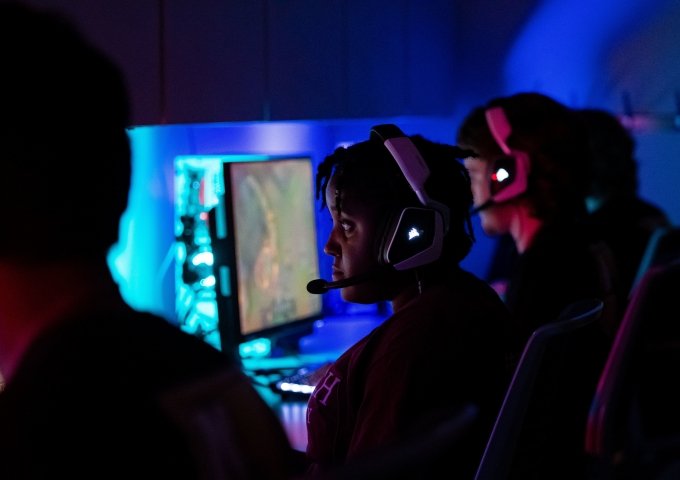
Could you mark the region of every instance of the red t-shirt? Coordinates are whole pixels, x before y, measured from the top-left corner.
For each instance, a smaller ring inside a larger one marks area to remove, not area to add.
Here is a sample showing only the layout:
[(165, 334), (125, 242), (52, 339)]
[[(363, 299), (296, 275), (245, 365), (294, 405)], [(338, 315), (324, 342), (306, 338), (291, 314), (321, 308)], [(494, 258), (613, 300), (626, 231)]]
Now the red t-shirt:
[(505, 306), (497, 295), (488, 285), (467, 272), (458, 269), (448, 282), (430, 287), (344, 353), (328, 370), (309, 400), (307, 416), (308, 440), (307, 454), (311, 464), (310, 472), (318, 472), (347, 462), (351, 458), (369, 453), (375, 449), (416, 435), (444, 419), (452, 417), (464, 407), (471, 404), (478, 408), (478, 420), (464, 442), (470, 453), (465, 469), (468, 474), (474, 472), (506, 389), (511, 371), (508, 359), (511, 346), (507, 334), (511, 324)]

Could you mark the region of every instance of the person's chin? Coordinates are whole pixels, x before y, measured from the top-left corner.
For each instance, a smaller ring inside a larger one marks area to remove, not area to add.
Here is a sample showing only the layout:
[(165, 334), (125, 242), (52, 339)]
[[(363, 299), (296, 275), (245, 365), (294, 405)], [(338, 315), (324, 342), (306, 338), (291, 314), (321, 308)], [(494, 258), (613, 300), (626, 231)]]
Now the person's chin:
[(505, 233), (493, 219), (488, 217), (487, 218), (481, 217), (481, 226), (486, 235), (493, 236), (497, 235), (501, 235)]
[(342, 288), (341, 293), (341, 297), (344, 301), (359, 304), (369, 304), (378, 302), (380, 299), (373, 290), (361, 285), (355, 285)]
[(482, 221), (481, 224), (482, 229), (486, 235), (491, 236), (497, 235), (498, 234), (497, 229), (495, 229), (493, 224), (486, 222)]

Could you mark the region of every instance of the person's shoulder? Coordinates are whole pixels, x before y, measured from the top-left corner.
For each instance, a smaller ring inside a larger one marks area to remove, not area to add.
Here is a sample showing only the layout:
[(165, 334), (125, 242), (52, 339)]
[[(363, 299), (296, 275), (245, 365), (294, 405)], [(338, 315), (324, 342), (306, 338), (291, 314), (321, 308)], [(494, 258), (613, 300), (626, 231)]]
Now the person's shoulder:
[(203, 339), (184, 331), (178, 326), (165, 319), (154, 314), (132, 311), (117, 319), (121, 329), (121, 335), (129, 334), (128, 344), (121, 344), (121, 354), (127, 356), (136, 361), (139, 373), (157, 379), (158, 384), (180, 382), (205, 374), (210, 375), (239, 366), (235, 357), (208, 344)]
[(660, 206), (639, 196), (627, 196), (623, 197), (614, 197), (607, 200), (596, 210), (589, 215), (590, 218), (594, 224), (602, 223), (606, 225), (613, 224), (634, 225), (649, 218), (652, 218), (663, 223), (670, 222), (666, 213)]
[(65, 321), (59, 328), (46, 334), (34, 351), (44, 371), (52, 370), (73, 379), (91, 377), (93, 383), (110, 385), (122, 396), (126, 392), (153, 396), (157, 392), (188, 381), (238, 366), (237, 359), (213, 347), (200, 338), (185, 332), (168, 320), (155, 314), (137, 311), (125, 305), (117, 308), (89, 310)]
[(509, 321), (510, 313), (505, 304), (498, 294), (488, 283), (469, 271), (457, 267), (451, 270), (447, 280), (426, 291), (414, 309), (412, 316), (420, 320), (416, 323), (424, 329), (426, 324), (431, 324), (430, 332), (447, 332), (452, 335), (457, 335), (470, 329), (484, 328), (491, 329)]
[(509, 314), (502, 299), (490, 284), (471, 272), (461, 269), (458, 273), (453, 288), (457, 295), (463, 301), (474, 305), (483, 304), (483, 308), (488, 308), (504, 316)]
[(215, 478), (247, 471), (251, 478), (282, 478), (289, 465), (289, 443), (276, 416), (253, 386), (237, 359), (213, 347), (197, 336), (185, 332), (165, 319), (154, 314), (130, 311), (117, 318), (122, 335), (136, 333), (135, 339), (121, 349), (122, 360), (132, 367), (123, 373), (138, 390), (140, 401), (149, 401), (153, 409), (158, 408), (163, 420), (167, 418), (174, 429), (178, 429), (184, 438), (191, 438), (205, 468), (214, 469)]
[(639, 220), (639, 223), (644, 226), (657, 227), (663, 227), (670, 226), (672, 222), (665, 211), (659, 206), (640, 197), (636, 197), (636, 215)]
[[(145, 475), (155, 472), (166, 478), (195, 478), (188, 472), (197, 461), (202, 472), (208, 469), (215, 479), (249, 471), (249, 478), (281, 478), (289, 465), (289, 447), (285, 434), (274, 413), (259, 395), (239, 365), (197, 337), (184, 332), (161, 317), (134, 311), (120, 310), (115, 312), (92, 312), (71, 322), (53, 336), (50, 351), (32, 359), (32, 368), (23, 372), (19, 385), (10, 385), (4, 393), (2, 419), (11, 414), (12, 421), (5, 423), (0, 442), (3, 446), (12, 432), (25, 432), (23, 444), (12, 443), (12, 452), (33, 452), (50, 452), (45, 463), (58, 472), (63, 467), (77, 473), (113, 461), (111, 473), (134, 467)], [(53, 442), (65, 429), (70, 430), (76, 450), (84, 452), (86, 459), (73, 466), (72, 448), (66, 453), (66, 445)], [(125, 437), (124, 445), (113, 445)], [(41, 439), (37, 445), (30, 435)]]
[(289, 478), (296, 466), (292, 448), (289, 443), (285, 431), (274, 413), (238, 368), (233, 367), (208, 375), (204, 375), (166, 390), (159, 396), (159, 403), (162, 410), (177, 428), (191, 440), (200, 464), (211, 472), (210, 478), (222, 478), (239, 477), (247, 471), (247, 478)]
[(566, 268), (576, 260), (589, 258), (592, 247), (603, 241), (602, 235), (595, 224), (589, 219), (585, 218), (579, 221), (543, 226), (536, 235), (532, 243), (521, 256), (520, 262), (525, 266), (531, 265), (533, 271), (548, 271), (553, 270), (557, 267)]

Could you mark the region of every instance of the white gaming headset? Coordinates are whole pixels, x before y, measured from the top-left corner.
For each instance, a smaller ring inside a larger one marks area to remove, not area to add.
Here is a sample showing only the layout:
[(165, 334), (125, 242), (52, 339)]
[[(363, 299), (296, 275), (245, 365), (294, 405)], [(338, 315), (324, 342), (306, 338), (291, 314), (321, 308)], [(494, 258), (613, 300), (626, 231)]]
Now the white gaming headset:
[(449, 210), (447, 206), (430, 198), (425, 191), (424, 185), (431, 172), (415, 145), (397, 126), (390, 124), (372, 126), (371, 135), (381, 140), (399, 166), (402, 173), (420, 201), (423, 207), (406, 207), (394, 213), (382, 236), (378, 253), (380, 263), (391, 266), (397, 270), (409, 270), (436, 261), (441, 255), (443, 247), (443, 238), (449, 227)]

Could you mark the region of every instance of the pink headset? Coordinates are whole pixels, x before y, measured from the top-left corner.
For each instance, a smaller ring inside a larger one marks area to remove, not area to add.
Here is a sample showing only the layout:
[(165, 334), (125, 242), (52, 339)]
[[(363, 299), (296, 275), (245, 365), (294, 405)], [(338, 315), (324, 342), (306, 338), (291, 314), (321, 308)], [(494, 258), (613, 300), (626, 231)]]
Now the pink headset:
[(487, 109), (485, 113), (486, 120), (492, 135), (503, 152), (504, 156), (494, 161), (490, 180), (491, 192), (490, 204), (495, 204), (511, 200), (522, 194), (527, 190), (530, 167), (529, 155), (525, 152), (511, 149), (507, 144), (507, 140), (511, 134), (512, 128), (502, 107), (497, 106)]

